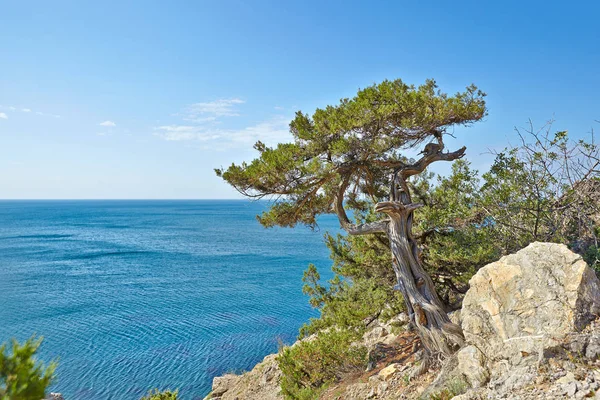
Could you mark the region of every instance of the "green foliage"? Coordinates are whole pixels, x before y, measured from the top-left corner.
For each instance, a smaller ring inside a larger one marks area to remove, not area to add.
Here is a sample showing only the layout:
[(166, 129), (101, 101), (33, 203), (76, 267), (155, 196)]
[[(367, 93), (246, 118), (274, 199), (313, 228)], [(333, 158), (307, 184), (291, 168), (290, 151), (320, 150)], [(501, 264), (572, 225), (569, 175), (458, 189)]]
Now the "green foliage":
[(33, 337), (21, 344), (13, 338), (10, 349), (6, 343), (0, 345), (0, 400), (39, 400), (45, 397), (45, 391), (54, 379), (54, 372), (57, 364), (55, 360), (46, 367), (37, 361), (34, 356), (42, 342), (42, 338), (37, 339)]
[(277, 359), (278, 364), (283, 374), (281, 384), (282, 392), (287, 399), (302, 400), (316, 399), (321, 392), (327, 385), (340, 379), (344, 374), (364, 369), (367, 361), (367, 351), (365, 347), (350, 345), (361, 336), (357, 332), (346, 329), (331, 329), (327, 331), (319, 332), (315, 337), (302, 341), (291, 347), (286, 347), (282, 349)]
[(433, 174), (421, 176), (414, 184), (414, 191), (418, 200), (426, 205), (415, 212), (416, 229), (415, 230), (423, 251), (423, 262), (447, 302), (451, 292), (461, 292), (465, 290), (467, 282), (479, 268), (499, 258), (501, 252), (492, 239), (493, 227), (485, 220), (486, 216), (479, 206), (480, 185), (477, 171), (472, 169), (466, 160), (458, 160), (453, 163), (451, 175), (435, 177)]
[(177, 400), (178, 398), (178, 390), (173, 391), (169, 390), (162, 391), (162, 392), (157, 389), (154, 389), (149, 391), (147, 395), (141, 398), (141, 400)]
[(449, 400), (459, 395), (464, 393), (468, 390), (469, 386), (467, 382), (461, 377), (457, 377), (452, 379), (447, 383), (445, 388), (441, 391), (437, 393), (431, 394), (429, 397), (430, 400)]
[(536, 132), (532, 127), (521, 136), (521, 143), (498, 153), (490, 171), (483, 175), (484, 181), (479, 200), (479, 206), (488, 216), (494, 227), (494, 240), (501, 248), (504, 253), (511, 253), (534, 241), (556, 242), (570, 244), (579, 239), (593, 237), (594, 227), (599, 223), (600, 213), (599, 205), (600, 195), (597, 167), (600, 153), (600, 149), (593, 139), (589, 142), (581, 140), (574, 142), (570, 140), (566, 131), (552, 132), (550, 123)]
[[(341, 279), (338, 274), (329, 283), (329, 289), (319, 285), (318, 281), (310, 284), (305, 284), (304, 293), (311, 295), (311, 304), (320, 308), (321, 314), (319, 318), (311, 319), (309, 323), (304, 325), (300, 331), (302, 337), (310, 335), (327, 328), (334, 327), (348, 329), (354, 329), (361, 333), (366, 328), (366, 324), (379, 316), (386, 307), (391, 304), (396, 305), (394, 310), (388, 309), (388, 317), (401, 311), (404, 306), (401, 296), (392, 290), (390, 285), (381, 285), (374, 279), (359, 279), (353, 282)], [(305, 273), (305, 282), (307, 276), (311, 276), (311, 280), (320, 276), (312, 264)]]
[(584, 259), (588, 264), (591, 267), (596, 271), (596, 274), (600, 275), (600, 247), (595, 245), (591, 245), (593, 246), (589, 246), (583, 256)]
[[(415, 212), (415, 231), (423, 250), (422, 258), (428, 271), (447, 302), (458, 293), (466, 290), (466, 283), (480, 267), (499, 258), (501, 249), (492, 240), (493, 227), (486, 223), (485, 215), (477, 205), (477, 198), (480, 188), (477, 172), (471, 169), (468, 162), (460, 160), (453, 164), (452, 173), (448, 176), (423, 175), (411, 183), (415, 200), (426, 205)], [(326, 242), (333, 260), (334, 277), (327, 285), (319, 284), (319, 275), (315, 267), (311, 265), (304, 275), (304, 293), (310, 296), (310, 305), (320, 309), (321, 315), (302, 328), (301, 336), (311, 334), (321, 329), (333, 326), (364, 329), (366, 323), (377, 317), (385, 319), (404, 310), (404, 304), (400, 293), (392, 289), (396, 279), (391, 266), (392, 260), (386, 235), (345, 236), (341, 235), (334, 236), (326, 235)], [(374, 218), (371, 212), (372, 203), (349, 203), (357, 222), (368, 222)]]
[[(466, 292), (468, 280), (480, 267), (498, 259), (501, 255), (516, 251), (535, 240), (543, 240), (571, 244), (580, 239), (585, 244), (598, 237), (600, 187), (596, 172), (580, 167), (586, 165), (593, 166), (594, 152), (597, 148), (582, 141), (571, 144), (565, 131), (552, 134), (549, 130), (544, 137), (536, 133), (531, 135), (534, 144), (529, 145), (524, 136), (520, 146), (509, 148), (498, 154), (489, 172), (483, 175), (483, 183), (467, 161), (459, 160), (453, 163), (449, 176), (422, 174), (409, 182), (414, 201), (426, 204), (415, 212), (415, 235), (422, 249), (422, 260), (446, 303), (453, 305), (458, 303), (460, 293)], [(319, 283), (319, 274), (313, 265), (305, 274), (305, 293), (310, 296), (311, 305), (320, 309), (321, 315), (302, 328), (301, 335), (307, 335), (328, 327), (337, 326), (364, 330), (365, 323), (382, 316), (382, 310), (402, 310), (401, 297), (391, 289), (395, 282), (386, 235), (375, 234), (363, 236), (326, 236), (326, 242), (332, 254), (334, 278), (326, 284)], [(366, 198), (349, 198), (345, 207), (352, 210), (356, 223), (370, 222), (378, 217), (372, 213), (373, 202)], [(577, 251), (585, 252), (586, 261), (599, 270), (597, 248), (586, 246)], [(587, 181), (579, 179), (570, 184), (567, 168), (572, 180), (579, 176), (589, 177)], [(569, 159), (568, 154), (580, 154), (576, 160)], [(564, 157), (557, 156), (561, 150)]]
[(299, 223), (315, 227), (317, 215), (333, 212), (335, 203), (343, 197), (350, 200), (362, 194), (376, 198), (383, 198), (382, 187), (389, 187), (390, 162), (401, 160), (397, 150), (416, 146), (456, 125), (468, 125), (481, 119), (486, 113), (484, 94), (474, 86), (470, 86), (463, 92), (450, 96), (439, 91), (435, 81), (429, 80), (419, 87), (408, 85), (399, 80), (381, 82), (359, 91), (353, 99), (341, 99), (339, 104), (316, 110), (312, 117), (299, 112), (289, 126), (294, 138), (293, 143), (280, 144), (272, 149), (259, 142), (255, 146), (260, 156), (249, 163), (235, 164), (226, 169), (215, 169), (216, 173), (244, 195), (250, 197), (276, 196), (281, 200), (274, 203), (258, 220), (265, 226), (293, 226)]
[[(405, 309), (402, 297), (398, 292), (393, 290), (395, 278), (391, 265), (391, 257), (386, 235), (347, 236), (326, 234), (325, 239), (333, 261), (334, 277), (325, 285), (320, 283), (320, 276), (315, 266), (311, 264), (303, 276), (304, 285), (303, 290), (310, 298), (309, 302), (314, 307), (319, 309), (321, 313), (319, 319), (313, 319), (301, 328), (301, 337), (309, 335), (329, 327), (346, 328), (364, 332), (366, 324), (379, 317), (383, 319), (392, 317)], [(368, 220), (370, 211), (363, 212), (355, 209), (355, 217), (360, 221)]]

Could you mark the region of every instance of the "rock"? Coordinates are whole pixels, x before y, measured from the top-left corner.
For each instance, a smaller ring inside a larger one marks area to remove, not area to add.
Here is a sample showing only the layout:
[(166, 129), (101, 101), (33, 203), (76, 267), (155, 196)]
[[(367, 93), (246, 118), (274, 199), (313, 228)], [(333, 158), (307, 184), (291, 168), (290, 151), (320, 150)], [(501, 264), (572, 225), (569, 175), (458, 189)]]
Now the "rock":
[(457, 396), (452, 397), (452, 400), (483, 400), (485, 397), (476, 391), (475, 391), (470, 390), (465, 393)]
[(585, 356), (589, 359), (593, 359), (591, 360), (598, 358), (600, 355), (600, 336), (599, 336), (593, 335), (595, 336), (591, 336), (589, 341), (585, 350)]
[(46, 396), (44, 400), (64, 400), (64, 398), (62, 394), (60, 393), (52, 393), (52, 392)]
[(221, 377), (217, 377), (213, 379), (213, 388), (210, 399), (231, 400), (283, 400), (280, 387), (281, 372), (276, 361), (277, 354), (273, 354), (265, 357), (262, 362), (256, 365), (252, 370), (241, 375), (228, 374)]
[(375, 389), (371, 387), (368, 383), (364, 383), (360, 382), (361, 383), (355, 383), (348, 386), (345, 390), (343, 396), (345, 396), (339, 399), (347, 400), (363, 400), (372, 396), (376, 396)]
[(212, 397), (220, 397), (232, 387), (237, 382), (240, 377), (234, 374), (228, 374), (213, 378), (212, 391)]
[(376, 366), (379, 361), (385, 358), (387, 353), (388, 347), (382, 343), (375, 343), (372, 348), (368, 349), (367, 360), (368, 360), (367, 365), (367, 372), (373, 370)]
[(461, 325), (461, 311), (460, 309), (448, 313), (448, 316), (452, 322), (458, 325)]
[(477, 388), (483, 386), (489, 379), (489, 373), (485, 366), (485, 357), (482, 352), (473, 345), (462, 348), (457, 354), (458, 362), (458, 368), (461, 373), (464, 374), (468, 382), (472, 387)]
[(405, 312), (401, 312), (387, 321), (387, 325), (403, 325), (407, 324), (410, 320), (409, 316)]
[(463, 329), (467, 343), (475, 345), (490, 360), (508, 359), (514, 357), (541, 356), (544, 350), (559, 345), (560, 341), (570, 333), (579, 331), (600, 314), (600, 283), (594, 273), (581, 258), (564, 245), (535, 242), (514, 254), (505, 257), (480, 269), (470, 280), (470, 288), (464, 299), (461, 313)]
[(562, 393), (571, 398), (574, 396), (577, 390), (577, 386), (575, 381), (570, 381), (572, 382), (565, 383), (561, 385)]
[(567, 384), (573, 382), (575, 382), (575, 377), (573, 373), (571, 372), (567, 372), (563, 377), (559, 378), (556, 382), (556, 384), (560, 385)]
[[(589, 336), (585, 335), (575, 335), (567, 341), (567, 347), (570, 352), (576, 355), (581, 356), (586, 355), (586, 349), (588, 345), (589, 341)], [(600, 351), (600, 346), (599, 349)]]
[(422, 398), (433, 398), (437, 394), (447, 389), (450, 382), (460, 379), (464, 379), (462, 373), (459, 371), (457, 353), (445, 360), (445, 361), (436, 377), (430, 385), (426, 389)]
[(381, 341), (381, 339), (388, 335), (388, 331), (384, 327), (378, 326), (366, 332), (363, 336), (363, 342), (366, 347), (371, 348)]
[(378, 375), (382, 380), (386, 381), (391, 379), (396, 373), (401, 371), (405, 368), (402, 364), (396, 363), (392, 363), (386, 367), (381, 370)]
[(487, 387), (492, 389), (495, 394), (499, 395), (498, 397), (512, 393), (530, 385), (537, 379), (537, 367), (525, 365), (526, 366), (511, 366), (506, 363), (505, 364), (497, 365), (490, 372), (491, 378)]

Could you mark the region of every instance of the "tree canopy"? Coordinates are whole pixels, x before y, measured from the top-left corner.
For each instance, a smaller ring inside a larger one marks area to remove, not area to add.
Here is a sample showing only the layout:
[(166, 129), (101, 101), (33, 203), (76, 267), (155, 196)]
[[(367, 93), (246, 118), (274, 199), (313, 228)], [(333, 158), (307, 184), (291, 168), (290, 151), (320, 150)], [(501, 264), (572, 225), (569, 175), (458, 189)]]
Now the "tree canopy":
[[(390, 184), (390, 171), (401, 167), (409, 174), (419, 174), (426, 165), (410, 162), (398, 152), (403, 149), (413, 148), (425, 141), (436, 139), (440, 147), (428, 164), (452, 153), (440, 153), (443, 148), (442, 136), (453, 126), (470, 124), (481, 119), (486, 114), (485, 95), (473, 85), (452, 96), (440, 91), (434, 79), (416, 87), (398, 80), (384, 82), (360, 90), (354, 98), (341, 100), (338, 105), (317, 109), (311, 117), (299, 111), (289, 125), (294, 142), (268, 147), (259, 141), (254, 147), (261, 155), (250, 163), (232, 164), (228, 169), (216, 169), (216, 173), (247, 197), (260, 198), (267, 196), (278, 200), (258, 220), (265, 226), (293, 226), (299, 223), (314, 227), (319, 214), (337, 212), (343, 227), (347, 230), (353, 229), (341, 205), (343, 201), (354, 201), (365, 195), (377, 200), (385, 197), (385, 187)], [(463, 156), (464, 148), (455, 157)]]

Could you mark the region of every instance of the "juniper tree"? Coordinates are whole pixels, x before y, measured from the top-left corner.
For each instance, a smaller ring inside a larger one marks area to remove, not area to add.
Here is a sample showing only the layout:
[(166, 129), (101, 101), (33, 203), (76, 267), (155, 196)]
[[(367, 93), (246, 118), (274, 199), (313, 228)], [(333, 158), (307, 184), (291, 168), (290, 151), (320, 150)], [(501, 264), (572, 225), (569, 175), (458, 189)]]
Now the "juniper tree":
[[(341, 100), (339, 104), (316, 110), (312, 116), (298, 111), (289, 126), (294, 141), (269, 147), (259, 141), (254, 145), (260, 156), (249, 163), (233, 164), (228, 169), (216, 169), (216, 173), (247, 198), (273, 198), (270, 208), (257, 218), (266, 227), (278, 226), (292, 227), (300, 223), (315, 228), (318, 215), (330, 213), (336, 214), (343, 229), (350, 235), (387, 234), (397, 283), (396, 288), (402, 292), (412, 322), (429, 352), (450, 354), (464, 342), (461, 329), (449, 320), (431, 279), (423, 267), (420, 250), (412, 234), (413, 212), (424, 204), (413, 202), (409, 181), (425, 171), (430, 164), (439, 161), (453, 161), (464, 157), (466, 146), (454, 151), (446, 151), (444, 138), (453, 127), (470, 125), (486, 116), (485, 95), (473, 85), (452, 96), (440, 91), (434, 79), (416, 87), (397, 80), (387, 81), (359, 90), (354, 98)], [(374, 205), (369, 220), (352, 222), (344, 207), (366, 203)], [(417, 160), (408, 159), (400, 152), (422, 149)]]

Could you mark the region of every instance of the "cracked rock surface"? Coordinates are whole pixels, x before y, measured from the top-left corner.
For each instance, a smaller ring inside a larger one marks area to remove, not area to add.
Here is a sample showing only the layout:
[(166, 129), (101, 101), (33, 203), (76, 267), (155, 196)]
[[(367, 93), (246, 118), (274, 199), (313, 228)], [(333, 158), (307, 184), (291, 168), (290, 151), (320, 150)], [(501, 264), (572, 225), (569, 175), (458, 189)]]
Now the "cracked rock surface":
[(542, 354), (544, 349), (555, 346), (570, 333), (581, 330), (600, 314), (600, 283), (594, 273), (580, 256), (570, 250), (564, 245), (537, 242), (482, 268), (470, 279), (470, 288), (464, 299), (461, 315), (462, 325), (467, 342), (476, 346), (489, 360), (508, 359), (518, 355)]

